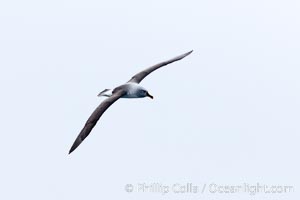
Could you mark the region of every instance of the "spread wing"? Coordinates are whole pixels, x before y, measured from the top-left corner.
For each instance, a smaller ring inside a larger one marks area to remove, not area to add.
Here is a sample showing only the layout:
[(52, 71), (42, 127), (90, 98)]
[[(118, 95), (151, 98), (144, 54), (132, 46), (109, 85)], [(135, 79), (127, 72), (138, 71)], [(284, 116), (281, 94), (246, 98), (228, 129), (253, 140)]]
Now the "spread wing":
[(128, 82), (140, 83), (144, 78), (152, 72), (159, 68), (160, 68), (171, 63), (182, 59), (192, 53), (194, 51), (190, 51), (186, 53), (178, 56), (169, 60), (159, 63), (144, 70), (134, 75)]
[(107, 109), (109, 107), (122, 96), (124, 95), (124, 90), (120, 90), (116, 92), (111, 96), (103, 101), (95, 110), (88, 119), (83, 128), (77, 137), (72, 146), (69, 152), (69, 154), (73, 152), (82, 142), (90, 133), (93, 128), (96, 124), (99, 119), (102, 115)]

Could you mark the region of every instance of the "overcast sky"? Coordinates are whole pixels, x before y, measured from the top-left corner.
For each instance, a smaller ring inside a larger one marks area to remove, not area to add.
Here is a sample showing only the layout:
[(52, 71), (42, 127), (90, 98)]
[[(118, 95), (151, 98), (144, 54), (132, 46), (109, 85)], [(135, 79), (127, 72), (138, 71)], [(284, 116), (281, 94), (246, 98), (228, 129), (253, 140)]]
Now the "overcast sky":
[[(190, 0), (140, 1), (136, 0), (116, 1), (75, 0), (29, 1), (0, 1), (0, 82), (1, 100), (0, 109), (1, 131), (0, 152), (1, 156), (0, 179), (0, 199), (10, 200), (23, 199), (29, 200), (132, 199), (293, 199), (299, 198), (300, 176), (299, 172), (300, 132), (300, 78), (300, 2), (296, 0), (254, 0), (250, 1), (230, 0)], [(193, 54), (151, 74), (142, 83), (155, 99), (121, 99), (108, 109), (90, 135), (71, 155), (67, 153), (88, 117), (103, 99), (96, 96), (104, 88), (113, 88), (127, 81), (137, 72), (149, 66), (194, 49)], [(266, 186), (293, 186), (292, 191), (268, 193), (261, 189), (251, 195), (246, 184)], [(239, 192), (223, 193), (222, 186), (242, 186)], [(183, 190), (189, 183), (201, 190), (195, 193)], [(170, 189), (164, 195), (161, 190), (153, 190), (155, 184)]]

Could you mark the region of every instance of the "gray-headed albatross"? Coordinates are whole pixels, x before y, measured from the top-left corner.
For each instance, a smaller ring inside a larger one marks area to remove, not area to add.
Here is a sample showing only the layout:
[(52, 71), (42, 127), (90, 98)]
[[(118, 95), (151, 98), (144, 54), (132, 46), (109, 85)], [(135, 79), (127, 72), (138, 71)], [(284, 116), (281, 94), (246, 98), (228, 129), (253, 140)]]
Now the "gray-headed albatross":
[(152, 72), (162, 67), (171, 63), (182, 59), (192, 53), (192, 50), (186, 53), (178, 56), (169, 60), (159, 63), (144, 70), (138, 73), (131, 78), (128, 82), (124, 84), (119, 86), (112, 90), (106, 89), (98, 94), (98, 96), (104, 96), (108, 98), (103, 101), (95, 110), (88, 119), (83, 128), (77, 137), (69, 151), (69, 154), (73, 152), (82, 142), (90, 133), (93, 128), (96, 124), (99, 119), (102, 115), (107, 109), (109, 107), (116, 101), (120, 98), (140, 98), (149, 97), (153, 99), (153, 96), (149, 94), (147, 90), (138, 84), (144, 79), (144, 78)]

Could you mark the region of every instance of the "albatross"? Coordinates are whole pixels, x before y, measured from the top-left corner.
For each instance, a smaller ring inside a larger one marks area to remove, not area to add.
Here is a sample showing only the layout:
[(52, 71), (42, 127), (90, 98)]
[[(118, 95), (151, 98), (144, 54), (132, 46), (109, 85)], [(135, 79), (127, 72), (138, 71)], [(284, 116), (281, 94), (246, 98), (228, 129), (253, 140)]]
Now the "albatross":
[(69, 154), (73, 152), (83, 141), (90, 133), (100, 118), (107, 109), (115, 102), (120, 98), (141, 98), (148, 97), (153, 99), (153, 96), (143, 87), (139, 83), (148, 75), (152, 72), (162, 67), (174, 62), (182, 59), (192, 53), (194, 51), (190, 51), (166, 61), (162, 62), (148, 68), (136, 74), (126, 83), (117, 87), (112, 90), (106, 89), (99, 93), (98, 96), (109, 97), (103, 101), (95, 110), (88, 119), (85, 124), (83, 128), (77, 137), (69, 151)]

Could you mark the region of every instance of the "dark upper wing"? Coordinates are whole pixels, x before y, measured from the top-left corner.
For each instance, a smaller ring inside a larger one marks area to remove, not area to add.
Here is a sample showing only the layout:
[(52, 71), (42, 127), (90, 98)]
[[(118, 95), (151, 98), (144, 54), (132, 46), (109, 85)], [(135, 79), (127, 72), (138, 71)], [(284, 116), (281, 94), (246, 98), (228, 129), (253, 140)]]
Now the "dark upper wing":
[(69, 152), (69, 154), (75, 150), (81, 143), (90, 133), (93, 128), (96, 124), (99, 119), (102, 115), (107, 109), (110, 106), (116, 101), (123, 95), (124, 95), (124, 91), (122, 90), (118, 90), (120, 91), (115, 92), (112, 96), (104, 100), (96, 109), (91, 115), (88, 119), (83, 128), (77, 137), (72, 146)]
[(138, 73), (131, 78), (128, 82), (132, 82), (139, 83), (148, 75), (152, 72), (159, 68), (169, 64), (176, 61), (180, 60), (193, 52), (194, 51), (190, 51), (186, 53), (171, 59), (157, 64), (146, 69)]

